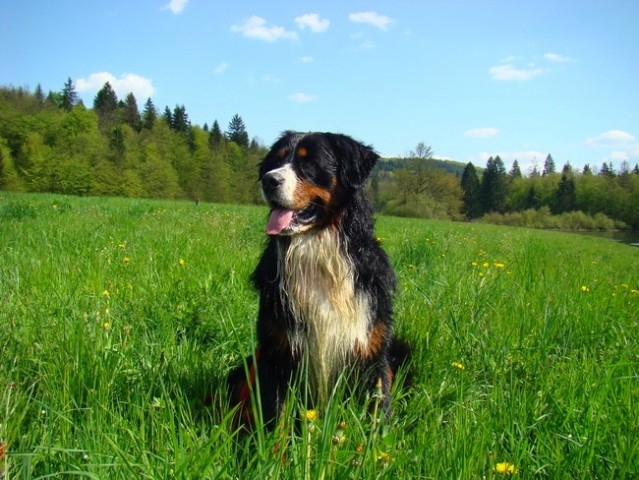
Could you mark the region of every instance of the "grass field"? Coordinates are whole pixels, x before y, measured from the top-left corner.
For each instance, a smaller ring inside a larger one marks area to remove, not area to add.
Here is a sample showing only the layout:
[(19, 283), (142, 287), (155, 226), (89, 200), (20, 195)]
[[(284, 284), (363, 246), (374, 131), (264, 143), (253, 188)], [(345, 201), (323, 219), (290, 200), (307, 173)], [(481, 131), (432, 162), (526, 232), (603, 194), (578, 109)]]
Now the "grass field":
[[(0, 192), (0, 478), (168, 478), (314, 478), (477, 479), (488, 478), (613, 479), (639, 478), (639, 248), (582, 236), (481, 225), (379, 217), (376, 230), (398, 273), (400, 287), (395, 304), (397, 332), (412, 344), (415, 385), (409, 390), (395, 391), (393, 416), (385, 422), (374, 409), (338, 396), (314, 418), (291, 400), (282, 429), (269, 435), (258, 429), (250, 438), (235, 435), (224, 404), (223, 383), (226, 372), (252, 350), (257, 300), (247, 281), (264, 242), (265, 208), (155, 201), (10, 194)], [(299, 418), (300, 428), (289, 428)]]

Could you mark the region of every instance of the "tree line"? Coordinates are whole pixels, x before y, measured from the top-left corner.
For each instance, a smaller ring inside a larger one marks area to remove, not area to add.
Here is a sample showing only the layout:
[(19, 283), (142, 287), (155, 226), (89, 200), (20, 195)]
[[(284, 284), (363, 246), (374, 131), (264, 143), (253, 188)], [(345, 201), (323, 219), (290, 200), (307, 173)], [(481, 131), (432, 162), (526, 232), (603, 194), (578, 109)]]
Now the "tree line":
[[(257, 166), (267, 149), (250, 138), (242, 118), (236, 113), (223, 132), (217, 119), (210, 125), (193, 125), (184, 106), (166, 107), (160, 112), (149, 97), (141, 110), (133, 93), (120, 100), (108, 82), (97, 92), (90, 109), (79, 100), (72, 81), (68, 79), (61, 90), (44, 93), (39, 84), (33, 92), (24, 88), (0, 87), (0, 189), (30, 192), (50, 192), (66, 194), (165, 198), (230, 203), (260, 203), (261, 197), (256, 176)], [(579, 172), (566, 163), (558, 173), (553, 157), (549, 154), (540, 173), (536, 168), (524, 175), (516, 159), (508, 172), (500, 156), (491, 157), (483, 169), (467, 164), (436, 161), (430, 147), (421, 142), (406, 158), (382, 159), (372, 173), (368, 188), (378, 212), (394, 215), (459, 220), (478, 220), (519, 225), (562, 228), (639, 228), (639, 166), (623, 162), (619, 170), (604, 162), (599, 169), (587, 165)]]
[(605, 162), (597, 169), (587, 164), (580, 172), (567, 163), (558, 172), (552, 155), (548, 154), (541, 172), (535, 167), (525, 176), (516, 159), (508, 172), (500, 156), (489, 157), (485, 168), (480, 169), (471, 163), (466, 164), (460, 175), (443, 171), (432, 164), (430, 149), (420, 156), (418, 149), (407, 158), (396, 160), (399, 169), (389, 172), (383, 167), (374, 172), (371, 190), (377, 209), (383, 212), (398, 215), (459, 220), (474, 220), (543, 228), (608, 229), (639, 228), (639, 164), (631, 168), (628, 162), (623, 162), (617, 171), (611, 163)]
[(257, 165), (266, 150), (255, 140), (250, 141), (245, 124), (239, 114), (232, 117), (224, 133), (216, 119), (211, 127), (192, 124), (183, 105), (158, 111), (151, 98), (147, 99), (141, 112), (134, 94), (130, 93), (123, 99), (119, 99), (108, 81), (97, 93), (90, 109), (79, 100), (70, 78), (59, 92), (51, 91), (45, 96), (39, 84), (33, 93), (24, 88), (0, 87), (0, 189), (30, 192), (48, 192), (78, 195), (97, 195), (186, 199), (230, 203), (254, 203), (261, 200), (255, 176)]

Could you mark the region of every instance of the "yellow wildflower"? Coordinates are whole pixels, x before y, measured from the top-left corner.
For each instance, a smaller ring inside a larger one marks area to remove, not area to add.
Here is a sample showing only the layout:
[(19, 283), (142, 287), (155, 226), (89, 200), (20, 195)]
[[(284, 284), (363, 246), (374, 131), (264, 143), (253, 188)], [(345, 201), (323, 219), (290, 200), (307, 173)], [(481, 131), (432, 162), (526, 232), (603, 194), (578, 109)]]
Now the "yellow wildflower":
[(378, 461), (384, 462), (385, 463), (389, 461), (390, 459), (390, 455), (387, 453), (380, 450), (378, 453)]
[(589, 292), (590, 290), (588, 286), (584, 285), (581, 286), (581, 291), (585, 293)]
[(305, 411), (302, 415), (303, 419), (304, 419), (308, 421), (314, 421), (317, 419), (318, 415), (318, 411), (314, 409), (313, 409)]
[(106, 298), (109, 298), (110, 296), (109, 291), (105, 289), (102, 293), (102, 296)]
[(495, 469), (497, 473), (502, 474), (513, 474), (517, 472), (517, 470), (514, 464), (506, 462), (499, 462), (501, 463), (497, 463)]
[(459, 370), (464, 370), (465, 368), (465, 367), (462, 363), (458, 362), (454, 362), (450, 365), (455, 368)]
[(477, 267), (478, 265), (479, 264), (475, 261), (474, 261), (470, 264), (474, 267)]
[(111, 326), (112, 325), (108, 322), (104, 322), (102, 326), (104, 330), (110, 330)]
[(481, 265), (485, 268), (486, 268), (490, 266), (489, 262), (485, 262)]
[(505, 265), (503, 264), (505, 263), (494, 263), (494, 267), (498, 269), (503, 269)]
[(185, 263), (184, 259), (180, 258), (178, 261), (178, 264), (182, 267), (186, 266), (185, 265)]
[(124, 257), (123, 259), (123, 263), (128, 264), (130, 261), (130, 257)]

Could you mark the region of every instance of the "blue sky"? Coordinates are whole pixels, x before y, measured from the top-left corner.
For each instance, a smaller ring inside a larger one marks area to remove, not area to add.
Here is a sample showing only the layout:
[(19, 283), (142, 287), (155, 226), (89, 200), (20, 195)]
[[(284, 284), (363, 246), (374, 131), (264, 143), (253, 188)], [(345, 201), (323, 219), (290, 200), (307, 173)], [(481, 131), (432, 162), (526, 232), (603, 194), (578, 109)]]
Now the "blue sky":
[(248, 0), (232, 2), (205, 0), (1, 0), (0, 9), (0, 84), (33, 88), (40, 82), (44, 90), (60, 90), (69, 76), (86, 105), (91, 106), (97, 90), (109, 79), (121, 99), (131, 90), (136, 96), (140, 110), (149, 95), (159, 110), (183, 103), (192, 122), (201, 125), (217, 119), (224, 131), (236, 112), (244, 119), (249, 135), (268, 145), (285, 129), (339, 131), (372, 145), (384, 156), (406, 155), (421, 141), (430, 146), (437, 157), (484, 165), (488, 156), (500, 154), (508, 169), (515, 158), (527, 170), (535, 162), (540, 168), (550, 152), (559, 168), (567, 161), (576, 167), (611, 160), (617, 169), (625, 159), (632, 167), (639, 159), (639, 0), (470, 1), (452, 0), (283, 1)]

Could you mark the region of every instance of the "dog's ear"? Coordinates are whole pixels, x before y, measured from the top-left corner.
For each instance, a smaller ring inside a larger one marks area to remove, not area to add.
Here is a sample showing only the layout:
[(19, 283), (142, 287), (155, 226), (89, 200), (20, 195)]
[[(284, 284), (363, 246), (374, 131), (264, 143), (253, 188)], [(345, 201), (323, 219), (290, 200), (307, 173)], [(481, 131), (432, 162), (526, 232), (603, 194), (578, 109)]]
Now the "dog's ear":
[(338, 173), (340, 179), (346, 187), (353, 188), (357, 188), (361, 186), (368, 176), (379, 158), (377, 154), (372, 148), (354, 140), (346, 135), (330, 133), (326, 133), (326, 137), (333, 151), (338, 163)]

